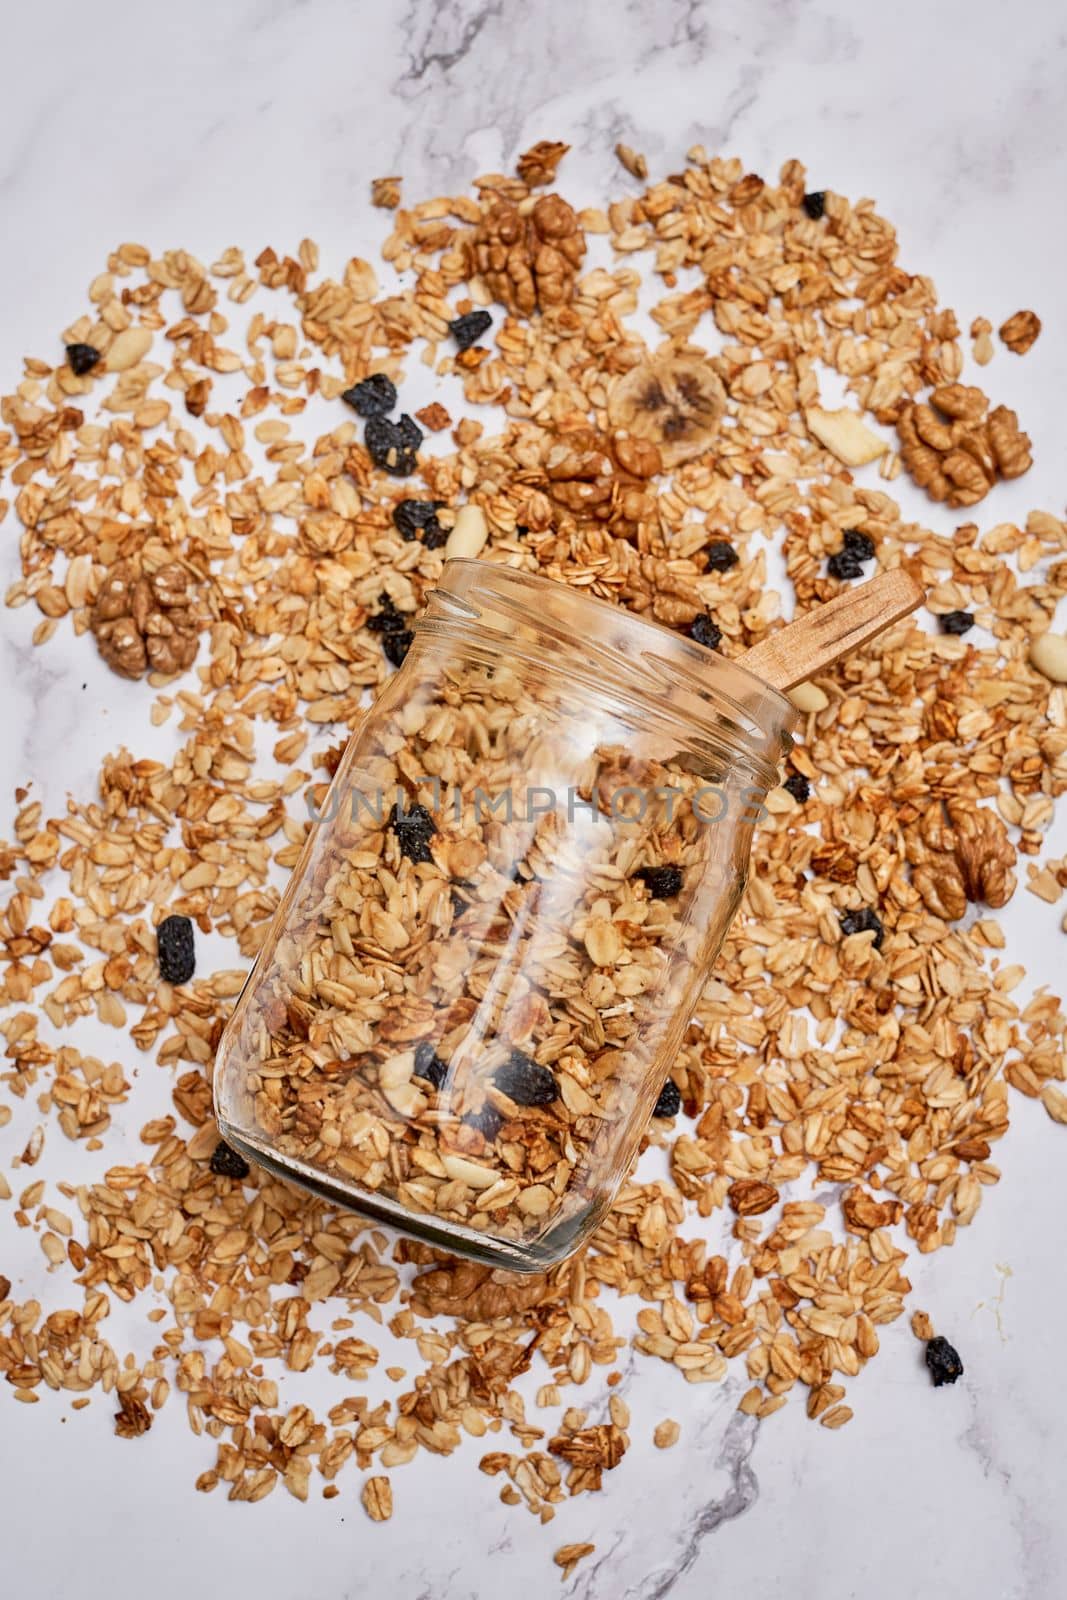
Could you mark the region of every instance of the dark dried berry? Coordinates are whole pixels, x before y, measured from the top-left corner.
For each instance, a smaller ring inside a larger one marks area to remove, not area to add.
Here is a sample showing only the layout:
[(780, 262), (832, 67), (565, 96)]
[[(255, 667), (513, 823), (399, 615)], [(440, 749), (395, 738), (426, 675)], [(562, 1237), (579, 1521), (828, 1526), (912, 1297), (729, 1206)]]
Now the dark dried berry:
[(555, 1100), (559, 1092), (556, 1078), (549, 1068), (540, 1064), (520, 1050), (515, 1049), (494, 1075), (495, 1086), (516, 1104), (527, 1107), (544, 1106)]
[(802, 202), (805, 213), (813, 220), (819, 220), (824, 216), (826, 195), (824, 191), (816, 191), (805, 194)]
[(396, 835), (402, 854), (415, 863), (427, 863), (433, 860), (429, 847), (429, 842), (438, 830), (430, 813), (425, 806), (415, 802), (405, 813), (399, 801), (392, 808), (388, 826)]
[(242, 1156), (222, 1140), (216, 1146), (210, 1160), (210, 1169), (215, 1175), (241, 1181), (247, 1178), (250, 1172), (249, 1164)]
[(487, 1141), (493, 1140), (502, 1125), (503, 1119), (501, 1115), (493, 1105), (487, 1101), (478, 1111), (465, 1114), (463, 1118), (464, 1123), (480, 1132)]
[(415, 1075), (431, 1084), (434, 1089), (438, 1089), (448, 1073), (448, 1064), (438, 1056), (432, 1043), (425, 1041), (417, 1046), (415, 1051), (414, 1070)]
[(786, 790), (798, 803), (802, 804), (810, 798), (811, 790), (809, 781), (804, 775), (794, 772), (785, 781), (783, 786)]
[(864, 906), (858, 909), (846, 912), (840, 919), (843, 935), (848, 936), (874, 930), (873, 948), (880, 951), (884, 937), (884, 926), (877, 914), (869, 907)]
[(421, 540), (428, 549), (438, 548), (447, 542), (448, 534), (439, 524), (436, 513), (446, 502), (405, 499), (395, 504), (392, 514), (394, 524), (405, 541)]
[(397, 391), (391, 380), (386, 375), (378, 373), (370, 376), (342, 393), (341, 398), (365, 418), (382, 416), (394, 409), (397, 402)]
[(827, 570), (831, 577), (841, 580), (850, 580), (863, 576), (862, 564), (850, 551), (842, 550), (829, 558)]
[(956, 1383), (962, 1375), (964, 1370), (961, 1358), (955, 1348), (943, 1336), (936, 1336), (928, 1341), (925, 1348), (925, 1360), (935, 1387)]
[(961, 609), (941, 615), (940, 622), (943, 633), (959, 636), (970, 630), (974, 625), (974, 615)]
[(412, 631), (407, 629), (400, 631), (395, 631), (383, 634), (382, 639), (383, 652), (390, 663), (395, 667), (399, 668), (403, 663), (414, 640), (414, 635)]
[(523, 537), (528, 535), (530, 531), (528, 525), (516, 524), (515, 529), (516, 536)]
[(195, 972), (195, 953), (193, 923), (189, 917), (182, 915), (171, 915), (159, 924), (157, 931), (157, 945), (160, 976), (164, 981), (174, 984), (182, 984), (188, 982)]
[(874, 543), (868, 535), (857, 530), (847, 530), (844, 535), (842, 548), (860, 562), (866, 562), (874, 559), (876, 551)]
[(711, 649), (716, 649), (721, 641), (722, 633), (712, 620), (710, 615), (704, 614), (696, 618), (690, 627), (690, 636), (695, 642)]
[(403, 632), (407, 628), (408, 618), (397, 610), (391, 597), (387, 594), (382, 594), (379, 598), (379, 611), (368, 617), (365, 624), (369, 631), (386, 634)]
[(396, 423), (384, 416), (373, 416), (368, 420), (365, 431), (365, 443), (374, 465), (394, 476), (410, 476), (417, 468), (416, 454), (424, 435), (410, 416), (404, 413)]
[(669, 1078), (665, 1083), (660, 1093), (653, 1111), (653, 1116), (661, 1118), (672, 1118), (677, 1115), (681, 1107), (681, 1093), (674, 1081)]
[(725, 572), (737, 565), (740, 559), (736, 551), (728, 541), (722, 540), (714, 540), (705, 549), (707, 571)]
[(675, 865), (660, 865), (640, 868), (632, 875), (644, 883), (651, 899), (661, 899), (672, 898), (679, 893), (683, 885), (683, 875), (681, 869)]
[(65, 350), (67, 361), (74, 375), (79, 376), (85, 375), (95, 367), (101, 359), (101, 352), (89, 344), (85, 343), (74, 343), (66, 345)]
[(448, 326), (460, 351), (464, 351), (472, 347), (491, 326), (492, 320), (491, 314), (485, 310), (477, 310), (461, 316), (449, 322)]

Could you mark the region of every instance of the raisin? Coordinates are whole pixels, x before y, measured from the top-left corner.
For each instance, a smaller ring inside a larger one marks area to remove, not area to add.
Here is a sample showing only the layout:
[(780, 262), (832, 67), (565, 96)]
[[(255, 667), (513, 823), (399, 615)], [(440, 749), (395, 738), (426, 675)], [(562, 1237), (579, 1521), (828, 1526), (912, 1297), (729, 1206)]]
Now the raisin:
[(668, 1079), (661, 1090), (652, 1114), (656, 1117), (663, 1118), (672, 1118), (677, 1115), (681, 1107), (681, 1092), (673, 1080)]
[(461, 316), (448, 323), (449, 328), (461, 352), (471, 348), (491, 326), (492, 318), (487, 310), (477, 310)]
[(723, 634), (707, 613), (697, 617), (691, 625), (689, 630), (690, 636), (694, 641), (710, 649), (716, 649), (721, 641)]
[(487, 1101), (478, 1111), (465, 1114), (463, 1118), (464, 1123), (480, 1132), (487, 1141), (493, 1140), (502, 1125), (503, 1119), (501, 1115), (493, 1105)]
[(559, 1092), (557, 1080), (551, 1070), (516, 1048), (495, 1074), (494, 1081), (497, 1088), (516, 1104), (527, 1107), (544, 1106), (555, 1100)]
[(193, 924), (189, 917), (182, 915), (171, 915), (164, 919), (157, 928), (157, 946), (160, 975), (163, 980), (172, 984), (182, 984), (188, 982), (195, 970), (195, 953)]
[(365, 624), (369, 631), (386, 634), (404, 632), (407, 627), (407, 618), (397, 610), (390, 596), (384, 594), (379, 597), (379, 611), (368, 618)]
[(841, 916), (840, 921), (843, 934), (849, 936), (859, 933), (874, 930), (873, 948), (880, 951), (884, 937), (884, 926), (878, 915), (869, 907), (863, 907), (847, 912)]
[(714, 540), (705, 549), (707, 571), (725, 572), (737, 565), (740, 559), (736, 551), (728, 541), (722, 540)]
[(248, 1162), (236, 1151), (223, 1141), (219, 1141), (210, 1159), (210, 1169), (215, 1175), (241, 1181), (249, 1177), (250, 1169)]
[(430, 1083), (434, 1089), (438, 1089), (448, 1073), (448, 1064), (438, 1056), (432, 1043), (425, 1041), (417, 1046), (415, 1052), (414, 1071), (415, 1075)]
[(813, 220), (819, 220), (824, 216), (826, 195), (824, 191), (814, 191), (804, 195), (802, 203), (806, 215)]
[(874, 543), (868, 535), (857, 530), (847, 530), (844, 535), (842, 548), (860, 562), (866, 562), (874, 559), (876, 552)]
[(423, 433), (409, 415), (404, 414), (395, 423), (385, 416), (377, 415), (369, 417), (365, 431), (365, 443), (374, 465), (394, 476), (410, 476), (417, 468), (416, 452), (423, 439)]
[(382, 416), (394, 409), (397, 402), (397, 391), (391, 380), (386, 375), (378, 373), (370, 376), (342, 393), (341, 398), (365, 418)]
[(396, 835), (402, 854), (414, 863), (430, 863), (433, 859), (428, 843), (438, 830), (430, 813), (425, 806), (414, 802), (405, 813), (399, 800), (392, 809), (388, 826)]
[(941, 615), (940, 622), (943, 633), (959, 636), (967, 632), (974, 624), (974, 615), (961, 609)]
[(860, 561), (850, 552), (844, 549), (829, 558), (827, 569), (830, 576), (840, 580), (848, 580), (864, 576)]
[(804, 775), (794, 772), (785, 781), (783, 786), (786, 790), (798, 803), (802, 804), (810, 798), (811, 790), (809, 781)]
[(394, 505), (392, 515), (393, 521), (402, 538), (408, 543), (419, 538), (429, 550), (439, 548), (447, 542), (448, 534), (439, 524), (436, 513), (444, 505), (444, 501), (428, 501), (405, 499)]
[(640, 868), (632, 876), (640, 880), (646, 885), (650, 898), (655, 899), (674, 898), (680, 891), (683, 884), (683, 875), (680, 868), (674, 865), (663, 865)]
[(395, 667), (399, 668), (403, 663), (414, 640), (414, 633), (410, 630), (406, 629), (387, 633), (382, 636), (382, 648), (387, 660)]
[(962, 1375), (964, 1370), (961, 1358), (956, 1350), (947, 1339), (941, 1336), (936, 1336), (927, 1342), (925, 1349), (925, 1360), (935, 1387), (955, 1383)]
[(74, 375), (79, 376), (85, 375), (95, 367), (101, 359), (101, 352), (94, 347), (86, 343), (74, 343), (66, 346), (65, 351), (68, 363)]

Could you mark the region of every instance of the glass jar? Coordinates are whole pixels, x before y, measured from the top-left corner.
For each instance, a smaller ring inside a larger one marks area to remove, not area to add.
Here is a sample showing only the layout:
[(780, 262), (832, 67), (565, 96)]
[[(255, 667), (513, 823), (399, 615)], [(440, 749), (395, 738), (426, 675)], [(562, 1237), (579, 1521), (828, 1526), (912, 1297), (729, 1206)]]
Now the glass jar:
[(408, 656), (352, 737), (220, 1047), (215, 1074), (216, 1111), (224, 1138), (250, 1158), (324, 1196), (457, 1253), (517, 1271), (541, 1271), (576, 1250), (605, 1213), (630, 1165), (746, 882), (752, 830), (796, 715), (788, 701), (737, 665), (680, 635), (560, 583), (481, 561), (451, 561), (418, 624)]

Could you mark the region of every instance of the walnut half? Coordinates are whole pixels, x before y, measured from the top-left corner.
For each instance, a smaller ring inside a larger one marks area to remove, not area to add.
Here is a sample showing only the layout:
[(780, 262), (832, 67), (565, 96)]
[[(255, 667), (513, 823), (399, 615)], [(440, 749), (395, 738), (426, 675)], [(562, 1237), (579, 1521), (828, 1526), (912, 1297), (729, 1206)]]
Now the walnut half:
[(557, 194), (542, 196), (527, 213), (508, 200), (498, 200), (486, 213), (475, 231), (473, 245), (474, 266), (484, 279), (494, 298), (516, 313), (525, 315), (569, 303), (572, 297), (576, 273), (587, 247), (573, 208)]
[(934, 806), (907, 836), (907, 856), (913, 867), (913, 884), (929, 911), (947, 920), (957, 920), (964, 915), (968, 902), (984, 903), (995, 909), (1005, 906), (1014, 891), (1016, 853), (1007, 836), (1005, 825), (995, 812), (952, 799), (944, 808)]
[(988, 399), (978, 388), (954, 383), (940, 386), (932, 391), (930, 404), (911, 404), (903, 409), (897, 423), (903, 463), (917, 484), (936, 501), (945, 501), (951, 506), (970, 506), (984, 498), (998, 478), (1018, 478), (1032, 466), (1031, 439), (1020, 430), (1016, 412), (1000, 405), (987, 415)]
[(137, 679), (148, 669), (172, 675), (191, 667), (198, 650), (198, 625), (190, 604), (187, 573), (178, 563), (169, 563), (148, 575), (134, 561), (121, 561), (109, 571), (91, 613), (90, 625), (103, 659), (119, 675)]

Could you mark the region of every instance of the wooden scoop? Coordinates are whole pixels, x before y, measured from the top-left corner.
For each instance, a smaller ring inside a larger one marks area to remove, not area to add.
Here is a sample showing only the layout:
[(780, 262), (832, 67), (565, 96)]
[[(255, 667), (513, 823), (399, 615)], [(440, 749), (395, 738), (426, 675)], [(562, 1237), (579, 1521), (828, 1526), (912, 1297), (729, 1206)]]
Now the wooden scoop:
[(921, 605), (926, 597), (920, 584), (903, 568), (885, 572), (815, 608), (736, 658), (740, 665), (782, 693), (807, 680), (872, 639)]

